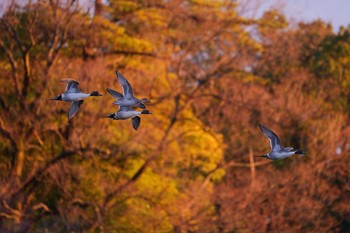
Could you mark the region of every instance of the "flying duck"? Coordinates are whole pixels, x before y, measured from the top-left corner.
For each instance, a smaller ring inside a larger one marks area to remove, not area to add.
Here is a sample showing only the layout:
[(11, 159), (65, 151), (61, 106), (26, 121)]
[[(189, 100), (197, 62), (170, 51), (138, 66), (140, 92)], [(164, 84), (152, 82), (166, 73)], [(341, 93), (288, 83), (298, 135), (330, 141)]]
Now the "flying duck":
[(52, 100), (56, 100), (68, 102), (72, 102), (68, 112), (68, 118), (69, 120), (73, 118), (73, 117), (77, 112), (84, 101), (83, 99), (84, 99), (90, 96), (102, 96), (101, 94), (96, 91), (94, 91), (90, 93), (84, 93), (80, 91), (79, 86), (79, 82), (78, 82), (74, 80), (61, 80), (61, 82), (66, 83), (67, 83), (66, 89), (64, 93), (59, 95), (52, 99)]
[(141, 118), (137, 115), (144, 114), (153, 114), (148, 110), (144, 109), (140, 111), (133, 110), (130, 106), (120, 106), (118, 111), (114, 113), (109, 114), (106, 118), (110, 118), (114, 120), (125, 120), (131, 118), (133, 128), (136, 130), (138, 130), (141, 120)]
[(264, 126), (260, 124), (259, 123), (259, 127), (263, 133), (270, 141), (271, 151), (265, 155), (259, 156), (257, 157), (264, 157), (268, 159), (274, 160), (278, 160), (283, 159), (295, 154), (299, 154), (302, 156), (306, 155), (305, 154), (302, 150), (298, 149), (293, 151), (293, 147), (286, 147), (284, 148), (280, 139), (278, 135), (271, 130)]
[(146, 107), (144, 103), (150, 103), (150, 101), (146, 98), (139, 99), (135, 97), (133, 91), (132, 87), (125, 77), (120, 73), (117, 71), (116, 73), (118, 82), (119, 82), (122, 87), (123, 91), (123, 94), (120, 93), (111, 89), (107, 88), (107, 92), (114, 97), (116, 101), (112, 103), (120, 106), (123, 107), (128, 107), (137, 106), (143, 109), (147, 108)]

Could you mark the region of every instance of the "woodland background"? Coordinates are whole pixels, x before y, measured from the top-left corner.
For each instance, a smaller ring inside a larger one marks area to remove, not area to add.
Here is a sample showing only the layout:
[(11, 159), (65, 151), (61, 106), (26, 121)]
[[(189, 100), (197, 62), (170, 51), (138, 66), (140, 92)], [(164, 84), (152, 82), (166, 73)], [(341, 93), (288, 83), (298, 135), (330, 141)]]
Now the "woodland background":
[[(298, 232), (350, 232), (350, 26), (344, 27), (335, 32), (331, 25), (321, 21), (292, 23), (278, 10), (266, 10), (260, 18), (248, 17), (249, 6), (244, 1), (208, 0), (111, 0), (104, 2), (97, 0), (92, 7), (87, 7), (76, 1), (53, 0), (11, 2), (0, 18), (0, 232), (164, 232), (199, 233)], [(121, 90), (115, 76), (117, 69), (133, 84), (136, 97), (149, 97), (153, 103), (147, 106), (154, 114), (143, 116), (139, 131), (133, 131), (130, 121), (114, 121), (101, 118), (117, 110), (105, 88)], [(88, 98), (72, 121), (67, 120), (68, 103), (47, 100), (64, 91), (65, 85), (58, 81), (67, 78), (78, 80), (83, 91), (90, 92), (96, 89), (105, 96)], [(284, 145), (305, 149), (309, 153), (303, 158), (296, 156), (276, 162), (254, 157), (269, 152), (269, 143), (256, 125), (265, 124), (281, 136)]]

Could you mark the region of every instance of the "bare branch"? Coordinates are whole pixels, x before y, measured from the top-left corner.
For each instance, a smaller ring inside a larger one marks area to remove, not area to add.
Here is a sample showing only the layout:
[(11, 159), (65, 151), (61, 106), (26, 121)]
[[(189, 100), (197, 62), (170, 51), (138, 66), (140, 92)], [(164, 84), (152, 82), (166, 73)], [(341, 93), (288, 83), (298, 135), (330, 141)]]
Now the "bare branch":
[(151, 57), (155, 57), (158, 56), (154, 53), (150, 52), (144, 52), (130, 51), (114, 50), (106, 53), (107, 54), (116, 54), (129, 55), (146, 56)]
[(143, 173), (148, 165), (155, 157), (154, 156), (149, 158), (144, 162), (144, 163), (130, 179), (119, 187), (107, 195), (105, 198), (102, 210), (106, 210), (108, 209), (111, 202), (115, 196), (137, 181)]
[(11, 195), (15, 196), (21, 193), (27, 189), (28, 187), (37, 182), (40, 177), (53, 165), (64, 159), (65, 159), (77, 153), (77, 151), (63, 151), (63, 152), (53, 159), (49, 161), (41, 168), (36, 171), (31, 177), (27, 179), (21, 187), (14, 191)]
[(6, 201), (3, 200), (1, 204), (2, 207), (3, 205), (3, 210), (4, 211), (0, 212), (0, 216), (3, 217), (10, 219), (14, 219), (17, 222), (19, 222), (22, 216), (22, 212), (18, 210), (12, 208), (8, 205)]
[[(12, 74), (12, 76), (11, 76), (14, 83), (16, 95), (20, 95), (19, 87), (18, 82), (18, 75), (17, 77), (18, 66), (16, 61), (14, 58), (13, 54), (10, 49), (7, 48), (2, 40), (0, 40), (0, 45), (1, 47), (4, 51), (6, 55), (11, 66)], [(0, 20), (1, 23), (3, 21), (1, 20)]]
[(30, 75), (31, 71), (30, 62), (29, 51), (30, 47), (28, 47), (28, 49), (24, 51), (22, 58), (23, 59), (24, 67), (24, 76), (22, 90), (22, 96), (25, 97), (27, 96), (30, 83)]
[(9, 108), (3, 98), (0, 96), (0, 106), (7, 111), (9, 111)]
[(9, 130), (4, 127), (2, 119), (0, 119), (0, 133), (2, 136), (10, 141), (11, 145), (14, 149), (16, 151), (18, 151), (18, 146), (16, 141), (14, 137)]

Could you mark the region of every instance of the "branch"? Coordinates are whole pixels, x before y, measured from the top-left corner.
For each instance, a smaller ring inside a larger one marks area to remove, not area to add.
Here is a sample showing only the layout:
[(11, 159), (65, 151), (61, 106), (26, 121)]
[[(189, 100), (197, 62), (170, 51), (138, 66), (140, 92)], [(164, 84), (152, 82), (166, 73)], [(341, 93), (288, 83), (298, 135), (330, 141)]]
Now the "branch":
[(16, 60), (15, 60), (13, 55), (11, 51), (7, 48), (2, 40), (0, 40), (0, 45), (1, 47), (4, 51), (6, 55), (11, 66), (12, 74), (12, 78), (14, 83), (16, 94), (19, 95), (20, 93), (19, 89), (17, 72), (18, 66)]
[(27, 96), (28, 92), (28, 90), (30, 82), (30, 70), (31, 72), (30, 64), (29, 51), (30, 47), (23, 52), (23, 53), (22, 57), (24, 66), (24, 76), (22, 90), (22, 96), (25, 97)]
[(14, 196), (20, 194), (30, 186), (36, 183), (40, 177), (48, 171), (48, 169), (62, 160), (68, 158), (73, 155), (77, 154), (81, 152), (91, 151), (95, 153), (104, 153), (104, 152), (95, 148), (79, 148), (79, 149), (72, 151), (62, 151), (58, 156), (51, 160), (46, 163), (43, 167), (38, 169), (32, 176), (25, 181), (23, 185), (11, 194), (12, 195)]
[[(13, 38), (17, 45), (22, 55), (22, 59), (24, 64), (24, 77), (22, 91), (22, 97), (25, 97), (27, 94), (29, 86), (30, 71), (29, 56), (29, 50), (32, 48), (33, 44), (25, 45), (24, 44), (21, 40), (15, 28), (10, 25), (6, 20), (1, 19), (0, 21), (5, 27), (9, 32), (10, 36)], [(2, 46), (3, 48), (6, 46)]]
[[(242, 167), (251, 168), (251, 163), (243, 163), (232, 161), (229, 162), (222, 166), (223, 168), (230, 167)], [(254, 165), (255, 167), (265, 165), (271, 163), (271, 161), (269, 160), (264, 160), (266, 161), (255, 162)]]
[[(30, 40), (32, 45), (35, 45), (36, 43), (36, 41), (33, 33), (33, 29), (34, 27), (37, 23), (38, 15), (39, 15), (39, 11), (36, 6), (36, 9), (30, 10), (35, 13), (32, 15), (34, 16), (30, 17), (32, 14), (29, 14), (28, 18), (29, 18), (28, 20), (30, 27), (29, 25), (28, 29)], [(30, 8), (33, 6), (28, 7)], [(30, 4), (31, 6), (31, 1)]]
[(6, 201), (3, 200), (0, 206), (1, 207), (3, 207), (3, 211), (1, 212), (0, 213), (0, 217), (11, 219), (13, 219), (17, 222), (20, 222), (20, 218), (21, 219), (23, 214), (22, 213), (21, 211), (11, 208), (6, 202)]
[(59, 51), (65, 42), (65, 41), (67, 34), (68, 26), (67, 24), (63, 32), (61, 34), (63, 35), (60, 35), (60, 28), (59, 25), (55, 25), (56, 29), (53, 35), (53, 37), (49, 45), (49, 49), (47, 53), (46, 60), (47, 64), (47, 68), (51, 67), (51, 66), (56, 58)]
[(131, 55), (136, 55), (143, 56), (156, 57), (156, 54), (154, 53), (149, 52), (145, 52), (129, 51), (115, 50), (113, 51), (105, 53), (108, 54), (116, 54)]
[(1, 118), (0, 121), (0, 133), (2, 136), (10, 141), (11, 145), (15, 150), (16, 151), (18, 151), (18, 146), (16, 141), (12, 134), (11, 134), (9, 130), (8, 130), (3, 126), (3, 122)]
[(73, 155), (77, 153), (77, 151), (64, 151), (55, 158), (47, 162), (43, 167), (39, 169), (19, 188), (11, 194), (11, 196), (15, 196), (21, 193), (25, 190), (31, 185), (37, 182), (40, 177), (52, 166), (60, 161)]
[(6, 110), (7, 113), (9, 110), (9, 108), (6, 104), (6, 103), (2, 97), (0, 95), (0, 105), (2, 108)]
[(144, 162), (144, 163), (138, 170), (130, 179), (115, 190), (110, 193), (107, 195), (103, 204), (103, 208), (101, 209), (105, 210), (108, 209), (111, 202), (116, 195), (137, 181), (143, 173), (148, 165), (155, 157), (153, 156), (149, 158)]
[(15, 41), (16, 42), (18, 47), (22, 53), (24, 53), (26, 49), (19, 37), (15, 29), (5, 20), (4, 19), (0, 19), (0, 21), (7, 29), (11, 35), (11, 36)]

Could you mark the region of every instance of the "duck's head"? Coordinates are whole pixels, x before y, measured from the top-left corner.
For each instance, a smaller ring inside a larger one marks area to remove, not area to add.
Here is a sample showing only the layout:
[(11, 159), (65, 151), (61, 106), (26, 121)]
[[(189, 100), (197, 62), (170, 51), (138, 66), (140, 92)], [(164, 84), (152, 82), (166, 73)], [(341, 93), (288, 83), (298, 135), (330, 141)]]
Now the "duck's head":
[(150, 110), (144, 109), (141, 111), (141, 114), (152, 114), (152, 112), (148, 111)]
[(57, 96), (50, 100), (62, 100), (62, 95), (59, 95)]
[(105, 118), (108, 118), (115, 119), (115, 113), (110, 113), (112, 114), (108, 114)]
[(259, 155), (255, 157), (261, 157), (269, 159), (270, 158), (269, 154), (264, 154), (266, 155)]
[(94, 91), (90, 93), (90, 96), (101, 96), (103, 95), (98, 92), (98, 91)]

